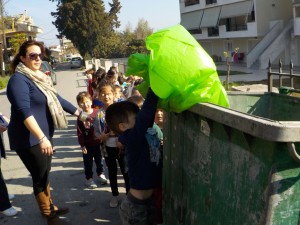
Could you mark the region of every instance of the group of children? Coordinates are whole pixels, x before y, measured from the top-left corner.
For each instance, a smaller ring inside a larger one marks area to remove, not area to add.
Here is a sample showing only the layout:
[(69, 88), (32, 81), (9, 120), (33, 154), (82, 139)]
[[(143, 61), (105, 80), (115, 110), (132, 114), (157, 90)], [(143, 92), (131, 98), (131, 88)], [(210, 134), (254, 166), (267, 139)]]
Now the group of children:
[(110, 207), (117, 207), (119, 204), (119, 195), (117, 177), (118, 165), (123, 176), (126, 190), (126, 197), (122, 202), (119, 209), (121, 218), (123, 224), (140, 224), (151, 225), (162, 224), (162, 156), (163, 136), (162, 132), (163, 116), (163, 111), (157, 108), (158, 97), (150, 89), (145, 100), (135, 88), (135, 83), (138, 84), (142, 80), (131, 77), (126, 80), (122, 80), (115, 67), (111, 67), (108, 72), (101, 68), (94, 72), (89, 78), (88, 87), (88, 91), (80, 92), (77, 96), (77, 102), (80, 108), (91, 116), (95, 120), (92, 122), (85, 122), (77, 121), (77, 127), (78, 141), (82, 149), (86, 183), (89, 188), (96, 188), (97, 186), (93, 179), (93, 161), (96, 165), (96, 170), (100, 183), (104, 185), (107, 183), (102, 162), (103, 157), (108, 170), (108, 176), (112, 194), (110, 202)]

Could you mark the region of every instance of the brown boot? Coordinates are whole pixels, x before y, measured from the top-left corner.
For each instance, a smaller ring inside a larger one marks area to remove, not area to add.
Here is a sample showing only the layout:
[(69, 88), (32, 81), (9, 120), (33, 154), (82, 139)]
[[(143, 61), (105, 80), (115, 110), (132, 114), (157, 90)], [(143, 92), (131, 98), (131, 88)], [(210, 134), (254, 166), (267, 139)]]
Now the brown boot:
[(70, 225), (70, 223), (59, 218), (55, 212), (53, 206), (51, 206), (50, 201), (50, 196), (45, 193), (46, 192), (40, 192), (36, 197), (36, 199), (37, 201), (42, 215), (47, 218), (47, 224), (50, 225)]
[(52, 218), (56, 216), (55, 211), (54, 213), (53, 207), (51, 208), (50, 204), (49, 195), (46, 195), (45, 192), (40, 192), (36, 197), (36, 199), (40, 209), (42, 215), (47, 218)]
[(49, 195), (50, 205), (52, 208), (53, 206), (54, 211), (57, 215), (61, 215), (65, 214), (69, 212), (69, 209), (66, 207), (61, 206), (59, 207), (53, 204), (53, 203), (50, 192), (50, 184), (48, 184), (47, 189), (44, 191), (46, 195)]

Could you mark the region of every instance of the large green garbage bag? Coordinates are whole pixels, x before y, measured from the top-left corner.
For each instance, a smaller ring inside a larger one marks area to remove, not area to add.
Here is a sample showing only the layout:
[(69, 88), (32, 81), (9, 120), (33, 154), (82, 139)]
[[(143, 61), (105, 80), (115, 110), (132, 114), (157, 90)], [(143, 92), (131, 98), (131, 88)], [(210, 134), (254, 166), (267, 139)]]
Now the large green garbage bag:
[(197, 103), (208, 102), (227, 107), (229, 106), (227, 95), (219, 79), (214, 62), (211, 58), (194, 38), (190, 34), (181, 24), (156, 32), (146, 38), (146, 46), (150, 53), (149, 55), (138, 54), (134, 54), (129, 57), (127, 75), (137, 75), (142, 77), (145, 81), (139, 89), (143, 94), (149, 85), (157, 96), (160, 98), (159, 107), (172, 112), (182, 112)]

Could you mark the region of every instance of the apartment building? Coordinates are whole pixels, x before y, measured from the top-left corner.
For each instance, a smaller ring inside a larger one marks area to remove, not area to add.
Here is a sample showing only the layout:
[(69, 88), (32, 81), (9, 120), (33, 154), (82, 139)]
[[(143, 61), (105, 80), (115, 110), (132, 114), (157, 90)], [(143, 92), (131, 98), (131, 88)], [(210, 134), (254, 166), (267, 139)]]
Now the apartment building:
[[(269, 60), (276, 65), (281, 58), (284, 64), (289, 64), (291, 59), (295, 65), (300, 66), (300, 0), (180, 0), (180, 5), (181, 23), (195, 38), (208, 53), (217, 61), (225, 61), (224, 52), (230, 52), (231, 60), (235, 62), (245, 63), (248, 67), (267, 68)], [(238, 48), (238, 53), (234, 54), (235, 48)]]
[[(6, 38), (6, 45), (8, 49), (10, 47), (9, 40), (17, 34), (26, 34), (27, 39), (30, 40), (36, 40), (37, 34), (41, 33), (44, 31), (42, 29), (37, 26), (34, 25), (32, 17), (27, 15), (26, 9), (23, 13), (13, 16), (5, 18), (5, 28), (4, 30)], [(0, 33), (2, 36), (2, 30), (1, 28)]]

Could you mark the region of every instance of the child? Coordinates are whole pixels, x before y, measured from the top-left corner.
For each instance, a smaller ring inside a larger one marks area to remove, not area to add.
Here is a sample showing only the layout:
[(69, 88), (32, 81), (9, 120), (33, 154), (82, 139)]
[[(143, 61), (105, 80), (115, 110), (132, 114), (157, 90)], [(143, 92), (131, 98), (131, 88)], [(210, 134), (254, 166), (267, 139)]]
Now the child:
[(130, 97), (126, 100), (132, 102), (138, 105), (138, 106), (140, 110), (144, 102), (144, 100), (143, 96), (139, 95), (134, 95)]
[(117, 68), (113, 66), (107, 71), (107, 82), (113, 86), (116, 85), (120, 86), (120, 84), (118, 80), (118, 75)]
[[(162, 126), (163, 124), (163, 110), (159, 108), (157, 108), (155, 115), (152, 133), (154, 131), (157, 137), (160, 141), (160, 155), (162, 156), (163, 140)], [(157, 220), (157, 225), (159, 225), (163, 223), (162, 212), (162, 186), (158, 187), (159, 188), (154, 189), (154, 193), (153, 193), (155, 204)], [(137, 104), (140, 110), (144, 102), (144, 98), (140, 95), (133, 95), (126, 100), (134, 103)], [(162, 164), (162, 157), (160, 163)], [(161, 181), (161, 186), (162, 184), (162, 179)]]
[(125, 181), (126, 193), (128, 189), (128, 175), (125, 171), (124, 160), (124, 154), (119, 147), (121, 147), (118, 142), (118, 138), (116, 134), (109, 130), (105, 122), (105, 117), (106, 109), (113, 103), (114, 97), (112, 85), (106, 84), (99, 88), (98, 93), (99, 101), (103, 102), (103, 107), (98, 111), (95, 119), (94, 124), (95, 133), (96, 137), (105, 143), (105, 152), (104, 156), (105, 160), (108, 170), (110, 185), (113, 197), (110, 202), (110, 207), (118, 207), (118, 198), (119, 194), (117, 180), (117, 173), (118, 169), (116, 160), (118, 161), (121, 172)]
[[(91, 189), (97, 188), (97, 186), (93, 179), (93, 158), (95, 161), (96, 166), (96, 170), (99, 180), (102, 185), (107, 184), (107, 180), (104, 174), (103, 175), (103, 170), (102, 157), (100, 149), (100, 140), (96, 140), (94, 136), (94, 129), (92, 123), (87, 121), (83, 122), (77, 119), (77, 129), (78, 141), (82, 149), (85, 174), (87, 187)], [(78, 94), (76, 98), (77, 102), (79, 106), (83, 111), (87, 113), (94, 119), (98, 110), (91, 108), (92, 100), (90, 94), (84, 91)]]
[(85, 73), (87, 78), (87, 91), (92, 97), (93, 95), (93, 90), (91, 85), (93, 81), (93, 79), (94, 69), (90, 68), (92, 69), (88, 69)]
[[(153, 129), (154, 127), (157, 136), (160, 141), (160, 154), (162, 157), (163, 153), (163, 131), (162, 133), (163, 125), (163, 110), (159, 108), (157, 108), (155, 115)], [(155, 205), (156, 209), (157, 217), (157, 225), (161, 225), (163, 223), (162, 208), (162, 199), (163, 195), (162, 190), (162, 179), (161, 182), (161, 186), (155, 189), (154, 192)], [(161, 156), (161, 162), (160, 162), (162, 165), (162, 158)]]
[(102, 103), (98, 101), (98, 87), (103, 85), (106, 81), (106, 73), (104, 69), (100, 68), (95, 72), (93, 73), (91, 85), (92, 92), (90, 94), (92, 97), (92, 108), (100, 109), (103, 105)]
[(114, 94), (114, 102), (118, 102), (123, 101), (125, 100), (125, 96), (124, 95), (122, 92), (122, 90), (121, 86), (117, 85), (115, 85), (113, 86)]
[(154, 205), (153, 190), (161, 186), (162, 168), (160, 163), (159, 141), (156, 135), (151, 132), (147, 132), (153, 127), (158, 98), (150, 88), (140, 112), (137, 104), (127, 101), (115, 103), (108, 107), (106, 114), (106, 120), (109, 127), (115, 132), (120, 134), (119, 141), (125, 146), (125, 150), (128, 161), (130, 188), (129, 192), (119, 208), (121, 219), (123, 224), (134, 224), (131, 222), (135, 220), (135, 224), (139, 224), (156, 225), (156, 210)]

